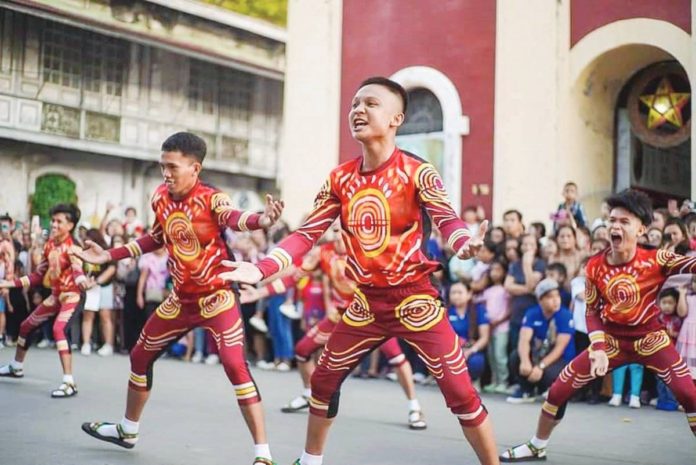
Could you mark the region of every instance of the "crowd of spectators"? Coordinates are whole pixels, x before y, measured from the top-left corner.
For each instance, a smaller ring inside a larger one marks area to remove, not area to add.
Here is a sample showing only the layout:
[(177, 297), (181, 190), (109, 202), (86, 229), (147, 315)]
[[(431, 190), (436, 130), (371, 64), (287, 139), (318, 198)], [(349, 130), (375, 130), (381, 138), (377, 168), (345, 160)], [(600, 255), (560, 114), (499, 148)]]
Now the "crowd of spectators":
[[(470, 375), (484, 392), (505, 395), (510, 403), (530, 402), (543, 395), (568, 361), (589, 345), (585, 321), (584, 266), (588, 258), (609, 248), (608, 210), (605, 204), (599, 217), (590, 222), (580, 201), (577, 185), (569, 181), (562, 190), (563, 200), (550, 215), (552, 225), (548, 233), (544, 221), (526, 223), (522, 212), (511, 209), (489, 228), (484, 245), (475, 258), (460, 261), (435, 230), (426, 245), (429, 258), (443, 264), (436, 276), (449, 321), (464, 343)], [(70, 329), (71, 346), (86, 356), (129, 352), (147, 318), (166, 297), (172, 286), (167, 267), (168, 253), (163, 249), (135, 258), (98, 266), (85, 266), (85, 272), (95, 283), (80, 304), (80, 315)], [(248, 359), (260, 369), (285, 371), (292, 370), (294, 344), (324, 313), (320, 270), (306, 277), (284, 295), (240, 306), (246, 327)], [(590, 384), (576, 399), (598, 404), (603, 399), (614, 407), (625, 403), (635, 408), (653, 402), (659, 409), (672, 410), (679, 408), (667, 387), (639, 365), (630, 365)], [(658, 298), (664, 324), (696, 379), (696, 279), (688, 276), (669, 279)], [(680, 206), (670, 200), (667, 208), (656, 208), (653, 223), (640, 241), (645, 247), (658, 247), (686, 255), (696, 249), (696, 213), (688, 200)], [(105, 248), (122, 245), (148, 231), (132, 207), (121, 212), (110, 204), (100, 225), (79, 223), (75, 239), (79, 245), (90, 239)], [(47, 234), (34, 222), (13, 221), (8, 215), (0, 217), (2, 239), (12, 240), (16, 252), (15, 276), (27, 275), (38, 263)], [(290, 232), (282, 220), (268, 231), (240, 232), (225, 231), (226, 244), (234, 259), (255, 262), (263, 258), (270, 248)], [(6, 335), (0, 344), (14, 345), (20, 323), (51, 291), (42, 287), (27, 290), (13, 289), (3, 298), (7, 323), (0, 319), (0, 335)], [(167, 356), (196, 363), (219, 363), (214, 338), (200, 327), (169, 348)], [(376, 350), (353, 374), (364, 377), (394, 376)], [(461, 216), (473, 232), (487, 216), (481, 207), (467, 207)], [(413, 364), (416, 382), (431, 383), (424, 366), (407, 344), (401, 344)], [(53, 345), (49, 320), (35, 341), (41, 348)]]

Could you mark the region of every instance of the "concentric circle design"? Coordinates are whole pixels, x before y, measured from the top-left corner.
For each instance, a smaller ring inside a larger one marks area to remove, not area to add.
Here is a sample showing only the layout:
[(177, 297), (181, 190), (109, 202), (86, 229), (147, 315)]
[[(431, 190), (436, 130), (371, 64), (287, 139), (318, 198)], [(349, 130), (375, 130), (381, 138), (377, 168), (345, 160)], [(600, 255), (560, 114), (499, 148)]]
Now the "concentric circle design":
[(636, 353), (642, 356), (649, 356), (654, 354), (670, 345), (670, 338), (664, 330), (661, 330), (650, 333), (644, 337), (634, 342), (634, 349)]
[(357, 327), (364, 326), (371, 323), (375, 320), (374, 315), (371, 311), (366, 298), (362, 292), (356, 288), (353, 300), (343, 315), (343, 321), (348, 325)]
[(175, 294), (170, 294), (165, 301), (158, 306), (156, 310), (156, 314), (161, 318), (167, 320), (174, 319), (180, 314), (181, 306), (180, 302), (178, 298)]
[(610, 279), (606, 287), (606, 296), (611, 304), (611, 313), (622, 314), (628, 313), (635, 309), (640, 304), (640, 288), (636, 280), (632, 275), (626, 274), (618, 274)]
[(440, 301), (432, 296), (424, 294), (425, 295), (413, 295), (403, 300), (395, 309), (396, 317), (404, 326), (413, 331), (424, 331), (432, 327), (443, 319), (444, 311)]
[(183, 212), (174, 212), (166, 219), (165, 230), (171, 241), (174, 255), (179, 259), (185, 262), (190, 262), (196, 259), (199, 255), (201, 251), (201, 247), (190, 220)]
[(208, 296), (200, 298), (199, 301), (200, 313), (203, 318), (209, 319), (233, 307), (235, 303), (235, 297), (233, 292), (229, 290), (220, 290)]
[(387, 248), (390, 238), (390, 208), (386, 198), (382, 192), (373, 188), (368, 188), (359, 192), (350, 200), (349, 209), (348, 229), (358, 240), (365, 255), (369, 258), (377, 257)]

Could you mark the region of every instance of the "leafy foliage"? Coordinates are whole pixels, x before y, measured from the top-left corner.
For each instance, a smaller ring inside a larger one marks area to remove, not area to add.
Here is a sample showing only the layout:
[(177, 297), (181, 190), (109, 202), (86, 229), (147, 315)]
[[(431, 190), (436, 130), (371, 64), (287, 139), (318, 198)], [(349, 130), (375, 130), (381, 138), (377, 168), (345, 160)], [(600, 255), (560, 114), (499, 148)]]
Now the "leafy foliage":
[(210, 4), (242, 14), (264, 20), (280, 26), (285, 26), (287, 21), (287, 0), (200, 0), (206, 3)]
[(55, 205), (59, 203), (77, 203), (76, 187), (74, 182), (65, 176), (58, 174), (47, 174), (40, 177), (36, 180), (35, 191), (31, 198), (31, 215), (39, 215), (42, 228), (46, 229), (50, 226), (49, 210)]

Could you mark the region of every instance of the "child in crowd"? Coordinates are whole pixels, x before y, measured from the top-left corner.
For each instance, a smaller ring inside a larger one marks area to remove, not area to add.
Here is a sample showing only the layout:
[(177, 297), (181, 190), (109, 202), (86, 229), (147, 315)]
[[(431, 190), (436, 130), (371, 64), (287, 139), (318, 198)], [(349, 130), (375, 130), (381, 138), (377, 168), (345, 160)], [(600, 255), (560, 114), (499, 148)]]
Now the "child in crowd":
[[(657, 320), (664, 326), (665, 330), (674, 343), (677, 339), (682, 325), (683, 317), (687, 314), (686, 301), (686, 288), (682, 286), (678, 288), (668, 288), (661, 291), (658, 298), (658, 305), (661, 312)], [(657, 383), (657, 387), (658, 395), (656, 407), (659, 410), (673, 411), (678, 410), (679, 405), (676, 399), (670, 390), (658, 376)]]
[(490, 264), (488, 272), (489, 286), (483, 292), (481, 300), (485, 307), (491, 333), (491, 340), (488, 346), (488, 356), (492, 377), (491, 384), (484, 388), (484, 392), (506, 393), (509, 373), (508, 366), (508, 355), (507, 350), (509, 335), (509, 322), (510, 316), (509, 295), (503, 286), (507, 273), (507, 267), (504, 261), (496, 260)]
[(467, 361), (468, 370), (472, 381), (478, 380), (485, 368), (485, 352), (490, 336), (490, 325), (483, 305), (473, 303), (473, 295), (469, 284), (462, 282), (456, 282), (450, 287), (449, 296), (450, 307), (448, 313), (450, 323), (462, 342), (463, 351)]
[(692, 377), (696, 384), (696, 275), (692, 275), (689, 292), (685, 295), (686, 312), (679, 335), (677, 339), (676, 348), (689, 368)]
[(558, 283), (561, 299), (561, 305), (566, 308), (570, 308), (571, 298), (571, 294), (567, 289), (568, 285), (567, 280), (567, 270), (564, 264), (559, 262), (548, 264), (546, 271), (546, 277), (554, 280)]

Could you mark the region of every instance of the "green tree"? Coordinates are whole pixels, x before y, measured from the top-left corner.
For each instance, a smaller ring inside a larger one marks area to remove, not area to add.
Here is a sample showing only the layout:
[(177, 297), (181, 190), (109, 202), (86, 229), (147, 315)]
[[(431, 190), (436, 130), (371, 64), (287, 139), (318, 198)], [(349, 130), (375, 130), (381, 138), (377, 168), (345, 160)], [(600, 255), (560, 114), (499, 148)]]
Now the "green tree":
[(34, 194), (31, 197), (31, 215), (39, 215), (42, 228), (48, 229), (50, 224), (49, 211), (55, 205), (61, 203), (77, 203), (76, 187), (74, 182), (64, 175), (56, 174), (47, 174), (39, 177), (36, 181)]
[(264, 20), (280, 26), (285, 26), (287, 22), (287, 0), (201, 0), (205, 3), (210, 4), (242, 14)]

